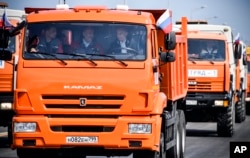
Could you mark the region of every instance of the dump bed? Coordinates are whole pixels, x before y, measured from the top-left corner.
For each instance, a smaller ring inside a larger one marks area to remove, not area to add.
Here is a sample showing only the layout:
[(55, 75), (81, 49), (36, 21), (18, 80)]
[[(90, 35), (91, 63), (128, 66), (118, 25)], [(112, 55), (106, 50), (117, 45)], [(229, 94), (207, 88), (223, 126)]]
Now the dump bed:
[[(162, 80), (161, 90), (167, 95), (168, 100), (175, 101), (177, 100), (185, 97), (187, 92), (188, 86), (188, 81), (187, 52), (187, 39), (186, 22), (186, 18), (183, 18), (184, 22), (183, 23), (182, 31), (176, 33), (176, 42), (177, 40), (176, 49), (172, 51), (175, 52), (176, 57), (176, 61), (174, 62), (165, 64), (161, 66)], [(158, 30), (158, 39), (159, 45), (163, 48), (164, 45), (163, 40), (164, 36), (162, 31)]]
[[(175, 53), (176, 57), (176, 61), (171, 63), (163, 64), (160, 66), (161, 76), (162, 74), (161, 91), (164, 92), (167, 96), (168, 100), (175, 101), (177, 100), (185, 97), (187, 92), (188, 87), (187, 58), (187, 18), (183, 16), (182, 21), (182, 28), (180, 32), (176, 32), (176, 49), (171, 51)], [(164, 48), (164, 35), (165, 35), (163, 31), (159, 29), (157, 34), (158, 36), (158, 46), (162, 48), (163, 52), (167, 52)], [(165, 10), (145, 10), (149, 12), (150, 12), (154, 15), (155, 19), (157, 19), (162, 15)]]

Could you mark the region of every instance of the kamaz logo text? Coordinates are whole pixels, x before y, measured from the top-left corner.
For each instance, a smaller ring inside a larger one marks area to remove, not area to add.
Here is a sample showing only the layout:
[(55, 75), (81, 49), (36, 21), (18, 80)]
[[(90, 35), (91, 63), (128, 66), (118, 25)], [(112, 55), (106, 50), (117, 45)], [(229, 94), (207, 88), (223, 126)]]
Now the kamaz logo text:
[(97, 86), (89, 85), (83, 86), (79, 85), (75, 85), (69, 86), (70, 85), (66, 85), (65, 84), (64, 89), (77, 89), (92, 90), (101, 90), (102, 88), (102, 86)]

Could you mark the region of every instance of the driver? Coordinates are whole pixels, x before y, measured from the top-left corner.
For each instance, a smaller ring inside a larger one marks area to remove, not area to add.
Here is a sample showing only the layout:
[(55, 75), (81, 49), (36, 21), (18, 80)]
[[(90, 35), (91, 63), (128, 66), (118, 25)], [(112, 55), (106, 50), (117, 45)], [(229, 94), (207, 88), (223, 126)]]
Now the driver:
[(94, 33), (95, 33), (93, 28), (89, 26), (85, 27), (84, 27), (82, 31), (82, 37), (79, 44), (79, 42), (74, 42), (72, 45), (72, 49), (73, 47), (74, 52), (82, 54), (93, 54), (91, 53), (103, 54), (103, 49), (100, 45), (95, 42), (94, 37)]
[(134, 50), (135, 52), (136, 45), (135, 41), (132, 39), (128, 38), (128, 30), (124, 27), (118, 27), (116, 30), (116, 39), (111, 45), (108, 52), (110, 54), (120, 54), (133, 53), (132, 51)]

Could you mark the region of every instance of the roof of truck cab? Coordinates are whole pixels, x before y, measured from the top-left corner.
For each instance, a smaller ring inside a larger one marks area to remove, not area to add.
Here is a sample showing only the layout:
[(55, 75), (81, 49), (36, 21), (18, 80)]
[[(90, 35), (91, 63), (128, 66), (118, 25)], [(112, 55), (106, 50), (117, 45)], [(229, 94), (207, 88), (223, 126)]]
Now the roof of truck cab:
[(207, 39), (222, 40), (227, 41), (227, 38), (225, 34), (217, 33), (213, 33), (201, 32), (197, 31), (199, 32), (195, 32), (189, 31), (188, 34), (188, 38), (197, 39)]
[(123, 22), (133, 23), (146, 24), (155, 24), (155, 20), (152, 14), (148, 12), (139, 11), (131, 10), (126, 11), (126, 10), (104, 9), (98, 9), (86, 7), (87, 8), (74, 9), (60, 10), (50, 9), (48, 8), (43, 10), (41, 9), (34, 12), (29, 12), (27, 19), (28, 22), (32, 22), (53, 21), (82, 21), (80, 20), (89, 21), (102, 21)]

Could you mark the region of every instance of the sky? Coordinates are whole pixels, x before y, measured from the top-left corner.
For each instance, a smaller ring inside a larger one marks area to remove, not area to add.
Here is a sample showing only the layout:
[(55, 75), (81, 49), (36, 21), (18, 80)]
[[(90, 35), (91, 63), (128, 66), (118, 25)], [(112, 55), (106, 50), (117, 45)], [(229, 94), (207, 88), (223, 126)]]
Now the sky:
[[(79, 5), (105, 5), (110, 8), (114, 8), (118, 4), (126, 4), (132, 9), (168, 9), (172, 10), (173, 18), (173, 22), (181, 19), (181, 17), (186, 16), (190, 20), (207, 20), (211, 24), (222, 24), (231, 26), (233, 33), (235, 36), (240, 32), (240, 39), (244, 41), (248, 45), (250, 45), (250, 0), (65, 0), (68, 5), (72, 7)], [(64, 0), (4, 0), (9, 4), (8, 9), (20, 9), (22, 10), (26, 7), (55, 7), (59, 2), (63, 3)]]

